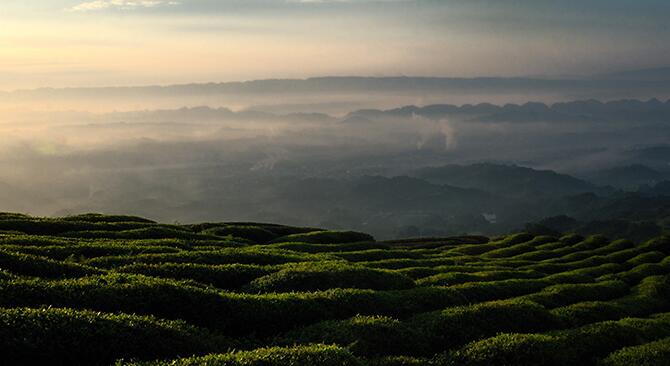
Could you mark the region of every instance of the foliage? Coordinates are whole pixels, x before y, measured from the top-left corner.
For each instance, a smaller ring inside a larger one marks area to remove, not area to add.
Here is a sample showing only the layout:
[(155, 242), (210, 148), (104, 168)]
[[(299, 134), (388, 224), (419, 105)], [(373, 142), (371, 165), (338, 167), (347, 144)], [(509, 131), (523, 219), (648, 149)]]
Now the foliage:
[(670, 364), (670, 337), (661, 340), (640, 345), (627, 347), (612, 353), (605, 358), (602, 362), (601, 366), (626, 366), (630, 365), (643, 366), (653, 366)]
[(207, 285), (229, 290), (238, 290), (253, 280), (273, 272), (274, 270), (267, 266), (239, 264), (210, 265), (187, 263), (172, 263), (150, 264), (137, 263), (125, 266), (116, 269), (117, 272), (132, 273), (161, 278), (166, 278), (180, 280), (192, 280)]
[(327, 244), (346, 243), (363, 242), (374, 241), (374, 238), (368, 234), (350, 231), (315, 231), (311, 232), (294, 234), (283, 236), (272, 241), (277, 243), (286, 242), (299, 242), (319, 244)]
[(71, 277), (82, 277), (88, 275), (102, 273), (97, 269), (73, 263), (65, 263), (37, 256), (25, 254), (0, 251), (0, 268), (15, 274), (22, 275), (48, 278)]
[(182, 322), (160, 320), (153, 317), (118, 314), (112, 314), (78, 310), (50, 308), (34, 309), (24, 308), (0, 309), (0, 351), (3, 356), (3, 363), (16, 364), (85, 365), (105, 365), (123, 357), (129, 357), (141, 359), (152, 359), (194, 354), (204, 354), (218, 349), (233, 346), (230, 342)]
[(412, 327), (423, 333), (430, 348), (434, 353), (454, 348), (471, 341), (495, 335), (500, 332), (538, 332), (558, 327), (558, 320), (542, 306), (532, 302), (523, 300), (505, 300), (455, 307), (432, 313), (418, 315), (409, 321)]
[(363, 366), (442, 365), (580, 365), (667, 364), (670, 311), (670, 237), (661, 237), (641, 243), (593, 235), (585, 238), (575, 234), (559, 237), (522, 233), (490, 239), (475, 237), (436, 238), (378, 242), (365, 234), (257, 223), (210, 223), (186, 225), (166, 225), (133, 216), (88, 214), (62, 218), (36, 218), (18, 214), (0, 214), (0, 347), (6, 364), (113, 364), (150, 365), (359, 365)]
[(214, 227), (201, 231), (202, 234), (226, 237), (229, 236), (246, 239), (258, 244), (266, 243), (278, 237), (277, 235), (271, 231), (261, 227), (246, 225), (226, 225), (222, 226)]
[(223, 354), (214, 354), (202, 357), (184, 358), (171, 361), (163, 361), (147, 363), (120, 363), (120, 365), (135, 366), (145, 365), (160, 366), (255, 366), (287, 366), (310, 365), (335, 366), (360, 366), (361, 364), (348, 350), (339, 347), (324, 345), (310, 345), (285, 348), (278, 347), (268, 348), (262, 348), (251, 351), (236, 352)]
[(322, 322), (293, 331), (284, 336), (284, 343), (315, 343), (336, 344), (348, 347), (354, 354), (366, 356), (421, 354), (425, 352), (425, 345), (419, 333), (408, 325), (398, 320), (389, 317), (377, 316), (357, 316), (352, 318), (338, 321), (332, 320)]
[(248, 292), (280, 292), (303, 291), (320, 291), (335, 288), (352, 288), (382, 290), (408, 289), (414, 286), (414, 280), (404, 275), (386, 270), (373, 269), (341, 262), (307, 262), (288, 266), (278, 271), (256, 279), (247, 286)]

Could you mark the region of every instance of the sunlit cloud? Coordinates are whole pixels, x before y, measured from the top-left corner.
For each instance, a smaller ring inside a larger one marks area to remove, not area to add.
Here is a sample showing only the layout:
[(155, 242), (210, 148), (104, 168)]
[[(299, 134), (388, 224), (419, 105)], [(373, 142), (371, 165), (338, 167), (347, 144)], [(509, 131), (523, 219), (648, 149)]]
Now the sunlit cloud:
[(145, 8), (151, 8), (161, 6), (179, 5), (179, 1), (151, 0), (95, 0), (93, 1), (87, 1), (70, 8), (71, 11), (80, 12), (96, 11), (101, 10), (110, 9), (131, 10)]
[(179, 83), (334, 75), (522, 76), (533, 75), (554, 75), (569, 76), (670, 66), (670, 28), (663, 15), (670, 13), (670, 0), (643, 0), (647, 6), (624, 0), (607, 0), (550, 2), (533, 0), (495, 1), (429, 0), (32, 0), (28, 1), (6, 0), (0, 4), (0, 90), (46, 86), (128, 85)]

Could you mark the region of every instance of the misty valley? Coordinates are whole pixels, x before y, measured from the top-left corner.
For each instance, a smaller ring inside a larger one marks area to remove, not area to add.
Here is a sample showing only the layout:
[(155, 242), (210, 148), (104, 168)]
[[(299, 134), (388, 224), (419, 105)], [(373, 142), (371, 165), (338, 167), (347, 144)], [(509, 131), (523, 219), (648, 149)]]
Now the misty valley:
[(389, 109), (363, 109), (329, 114), (319, 110), (321, 104), (303, 104), (304, 112), (287, 111), (276, 105), (273, 112), (251, 107), (235, 111), (222, 107), (193, 107), (122, 112), (15, 112), (13, 121), (0, 127), (9, 138), (2, 141), (2, 199), (5, 210), (40, 215), (64, 215), (88, 212), (137, 214), (165, 222), (233, 221), (246, 220), (364, 231), (386, 239), (419, 236), (444, 236), (466, 234), (497, 235), (525, 229), (553, 233), (570, 231), (582, 234), (604, 233), (643, 240), (666, 232), (669, 224), (670, 144), (670, 101), (628, 99), (603, 102), (592, 99), (560, 103), (488, 104), (408, 106)]

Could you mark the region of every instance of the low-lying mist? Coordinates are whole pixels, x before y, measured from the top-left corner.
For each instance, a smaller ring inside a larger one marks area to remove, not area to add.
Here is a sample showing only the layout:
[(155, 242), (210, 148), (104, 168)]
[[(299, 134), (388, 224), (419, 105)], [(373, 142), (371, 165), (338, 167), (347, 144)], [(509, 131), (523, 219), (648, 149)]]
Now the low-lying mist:
[[(658, 179), (639, 183), (654, 183), (665, 179), (670, 168), (664, 144), (670, 140), (670, 102), (625, 100), (604, 103), (593, 100), (551, 104), (533, 103), (514, 104), (420, 105), (379, 109), (369, 108), (376, 103), (360, 99), (357, 104), (368, 107), (343, 111), (348, 106), (323, 99), (314, 104), (296, 104), (267, 109), (211, 107), (181, 107), (118, 112), (86, 110), (83, 98), (79, 110), (52, 110), (34, 102), (28, 107), (16, 105), (0, 117), (0, 209), (39, 215), (65, 215), (91, 211), (135, 214), (167, 222), (220, 221), (268, 221), (289, 224), (365, 230), (381, 237), (470, 233), (498, 233), (518, 229), (525, 223), (570, 211), (558, 202), (565, 196), (587, 192), (609, 194), (622, 187), (608, 187), (593, 177), (605, 169), (641, 164), (659, 173)], [(432, 178), (423, 175), (421, 168), (448, 166), (455, 163), (470, 168), (457, 174), (471, 177), (470, 181), (444, 178), (451, 170)], [(562, 184), (560, 173), (547, 178), (543, 168), (579, 177)], [(507, 184), (506, 179), (520, 179), (517, 192), (497, 188)], [(328, 106), (337, 112), (328, 114), (314, 106)], [(556, 186), (538, 183), (558, 178)], [(518, 171), (518, 165), (539, 170)], [(491, 173), (494, 165), (508, 168)]]

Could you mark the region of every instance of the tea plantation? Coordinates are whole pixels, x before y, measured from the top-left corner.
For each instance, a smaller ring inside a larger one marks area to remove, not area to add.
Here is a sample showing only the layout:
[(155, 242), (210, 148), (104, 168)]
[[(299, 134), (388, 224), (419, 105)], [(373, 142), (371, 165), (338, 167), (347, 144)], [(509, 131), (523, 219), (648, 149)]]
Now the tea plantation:
[(380, 242), (365, 234), (252, 223), (207, 223), (192, 225), (166, 225), (131, 216), (84, 215), (53, 219), (0, 213), (0, 354), (4, 365), (228, 365), (263, 366), (316, 365), (337, 366), (464, 365), (670, 365), (670, 238), (662, 237), (642, 243), (596, 236), (534, 236), (523, 233), (493, 239), (475, 236)]

